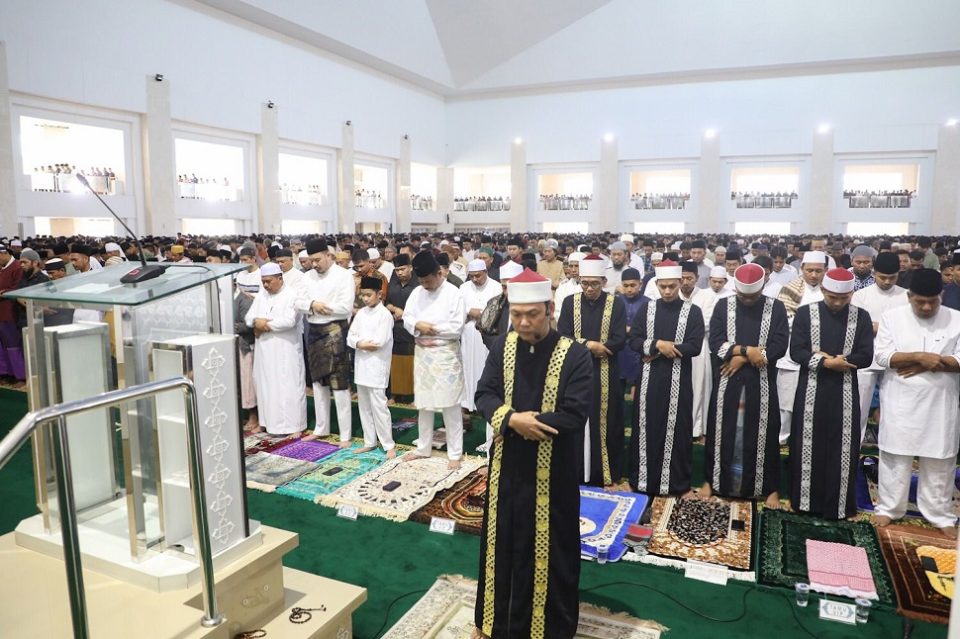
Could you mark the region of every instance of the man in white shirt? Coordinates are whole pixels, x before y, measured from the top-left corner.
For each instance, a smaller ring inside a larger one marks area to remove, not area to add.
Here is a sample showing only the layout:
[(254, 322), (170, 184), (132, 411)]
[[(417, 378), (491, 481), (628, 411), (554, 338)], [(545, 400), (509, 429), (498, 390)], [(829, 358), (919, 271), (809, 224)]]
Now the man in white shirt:
[(405, 329), (415, 337), (414, 368), (414, 403), (419, 412), (418, 421), (419, 441), (417, 449), (403, 458), (408, 461), (430, 457), (433, 449), (434, 414), (441, 411), (446, 431), (446, 447), (450, 470), (460, 469), (463, 447), (463, 429), (461, 403), (464, 390), (463, 366), (460, 349), (460, 342), (466, 316), (464, 302), (457, 288), (442, 277), (439, 264), (431, 251), (423, 251), (414, 257), (412, 264), (420, 284), (410, 295), (404, 308), (403, 321)]
[[(704, 346), (700, 353), (692, 358), (691, 363), (693, 382), (693, 437), (698, 438), (705, 434), (713, 382), (711, 362), (711, 354), (708, 341), (709, 331), (704, 332)], [(689, 301), (700, 308), (703, 315), (704, 326), (709, 327), (714, 308), (717, 302), (717, 295), (709, 288), (699, 288), (700, 265), (695, 260), (681, 263), (680, 299)]]
[(788, 284), (799, 277), (798, 271), (792, 266), (786, 263), (787, 255), (786, 248), (781, 246), (773, 246), (770, 250), (770, 256), (773, 266), (769, 281), (774, 282), (782, 286)]
[(467, 269), (468, 280), (458, 290), (463, 302), (467, 317), (462, 336), (461, 346), (465, 386), (465, 390), (461, 405), (468, 413), (476, 410), (474, 399), (478, 382), (483, 371), (489, 351), (483, 342), (481, 334), (476, 327), (476, 323), (489, 301), (502, 293), (500, 283), (489, 278), (485, 261), (477, 259), (470, 262)]
[(581, 292), (581, 287), (579, 281), (579, 263), (586, 255), (581, 252), (573, 252), (567, 258), (567, 263), (569, 274), (565, 280), (561, 281), (556, 290), (554, 300), (555, 305), (554, 318), (554, 322), (558, 321), (563, 302), (566, 297)]
[(314, 432), (305, 439), (315, 439), (331, 433), (330, 396), (332, 390), (336, 406), (341, 448), (348, 448), (351, 444), (351, 403), (350, 388), (352, 373), (346, 338), (355, 300), (355, 285), (352, 273), (336, 264), (334, 256), (324, 239), (309, 240), (306, 249), (315, 268), (304, 275), (296, 308), (308, 318), (307, 344), (307, 357), (314, 396), (316, 422)]
[[(893, 308), (909, 304), (906, 290), (896, 285), (899, 273), (899, 259), (895, 253), (882, 253), (877, 256), (873, 267), (875, 283), (854, 293), (850, 304), (867, 310), (871, 317), (874, 337), (878, 334), (879, 322), (884, 313)], [(877, 363), (875, 341), (875, 359), (869, 368), (859, 370), (857, 374), (860, 398), (861, 418), (861, 441), (864, 435), (876, 384), (882, 380), (884, 367)]]
[(879, 502), (873, 521), (877, 526), (884, 526), (904, 515), (908, 501), (914, 455), (919, 458), (918, 507), (925, 518), (949, 537), (956, 538), (956, 517), (951, 509), (960, 429), (960, 312), (941, 306), (942, 277), (938, 271), (923, 268), (914, 271), (908, 295), (909, 305), (889, 310), (881, 316), (876, 342), (876, 362), (888, 370), (883, 376), (880, 393), (883, 426), (880, 431)]
[(369, 248), (367, 251), (372, 267), (383, 275), (386, 281), (389, 282), (392, 276), (394, 269), (394, 265), (390, 262), (384, 260), (380, 252), (377, 248)]

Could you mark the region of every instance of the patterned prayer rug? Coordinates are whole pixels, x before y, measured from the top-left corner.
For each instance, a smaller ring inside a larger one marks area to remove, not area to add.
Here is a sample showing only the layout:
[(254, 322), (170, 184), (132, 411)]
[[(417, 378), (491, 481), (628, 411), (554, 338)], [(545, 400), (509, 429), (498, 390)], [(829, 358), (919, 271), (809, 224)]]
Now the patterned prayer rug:
[(924, 621), (947, 624), (954, 591), (954, 576), (956, 564), (956, 543), (935, 530), (930, 530), (909, 526), (891, 525), (877, 529), (882, 552), (890, 570), (898, 604), (898, 614)]
[[(474, 629), (474, 610), (476, 602), (477, 582), (460, 576), (441, 575), (426, 594), (384, 635), (382, 639), (469, 639)], [(613, 613), (604, 609), (580, 603), (579, 623), (575, 639), (658, 639), (666, 628), (656, 622), (636, 619), (624, 613)]]
[(383, 450), (378, 448), (361, 454), (352, 452), (363, 445), (355, 443), (350, 449), (340, 450), (323, 458), (313, 466), (314, 470), (280, 487), (277, 493), (306, 500), (318, 502), (322, 496), (329, 494), (381, 465), (386, 458)]
[(274, 492), (278, 487), (299, 477), (311, 471), (316, 468), (316, 464), (304, 461), (281, 456), (265, 452), (259, 452), (246, 457), (246, 473), (247, 487), (267, 492)]
[(309, 462), (316, 462), (323, 458), (340, 450), (339, 446), (324, 441), (314, 440), (306, 441), (296, 440), (269, 451), (273, 454)]
[(792, 589), (797, 582), (809, 582), (806, 551), (808, 539), (844, 544), (863, 548), (866, 552), (878, 598), (881, 603), (890, 605), (894, 603), (893, 587), (882, 556), (874, 527), (867, 523), (858, 521), (828, 521), (805, 515), (778, 510), (764, 509), (760, 517), (759, 582), (766, 585), (780, 586)]
[(265, 432), (247, 434), (244, 438), (244, 447), (245, 455), (248, 456), (261, 452), (271, 452), (275, 449), (299, 439), (299, 435), (290, 435), (274, 436), (270, 435)]
[(580, 490), (580, 539), (581, 555), (593, 558), (597, 557), (597, 546), (602, 543), (609, 545), (608, 561), (612, 562), (620, 560), (628, 549), (623, 542), (629, 524), (637, 523), (642, 515), (649, 500), (647, 496), (630, 492), (610, 492), (581, 485)]
[(460, 469), (449, 470), (446, 455), (406, 462), (399, 458), (388, 462), (366, 475), (319, 499), (322, 505), (334, 508), (346, 504), (356, 506), (361, 514), (380, 517), (396, 521), (407, 521), (411, 514), (431, 501), (440, 490), (451, 487), (484, 464), (483, 460), (464, 456)]
[(410, 520), (422, 523), (429, 524), (433, 516), (453, 520), (456, 524), (456, 531), (477, 535), (481, 534), (481, 529), (487, 490), (487, 479), (486, 475), (477, 470), (450, 488), (439, 492), (434, 499), (411, 515)]
[(650, 524), (655, 531), (649, 545), (649, 554), (640, 558), (626, 557), (644, 563), (684, 568), (686, 560), (694, 560), (726, 566), (731, 569), (730, 578), (751, 581), (756, 578), (752, 569), (752, 540), (755, 505), (749, 500), (730, 500), (718, 497), (683, 499), (672, 497), (658, 497), (653, 500)]

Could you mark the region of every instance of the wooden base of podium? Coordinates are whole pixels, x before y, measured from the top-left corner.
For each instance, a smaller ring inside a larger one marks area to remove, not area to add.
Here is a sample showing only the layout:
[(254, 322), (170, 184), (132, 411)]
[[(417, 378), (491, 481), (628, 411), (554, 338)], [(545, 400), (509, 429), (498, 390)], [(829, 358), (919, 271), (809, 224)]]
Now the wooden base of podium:
[[(298, 545), (298, 535), (288, 531), (262, 526), (262, 545), (216, 573), (216, 591), (219, 608), (226, 620), (216, 628), (203, 628), (200, 623), (203, 614), (199, 585), (177, 591), (157, 592), (122, 582), (89, 570), (84, 570), (90, 636), (100, 639), (145, 637), (160, 639), (231, 639), (241, 632), (264, 629), (271, 639), (342, 639), (352, 637), (352, 614), (366, 599), (366, 589), (283, 567), (281, 557)], [(65, 572), (62, 561), (17, 546), (12, 533), (0, 537), (0, 563), (4, 576), (0, 581), (0, 626), (5, 637), (71, 637), (72, 631)], [(312, 611), (310, 620), (302, 624), (290, 623), (289, 616), (293, 607), (324, 609)]]

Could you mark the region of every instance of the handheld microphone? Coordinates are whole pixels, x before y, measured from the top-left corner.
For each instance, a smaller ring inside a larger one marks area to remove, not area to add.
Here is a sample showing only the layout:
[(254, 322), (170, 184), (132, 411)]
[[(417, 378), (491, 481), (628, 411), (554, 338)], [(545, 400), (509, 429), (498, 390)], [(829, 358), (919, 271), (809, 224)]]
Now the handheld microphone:
[(137, 283), (156, 278), (166, 271), (166, 266), (156, 264), (148, 265), (146, 261), (142, 245), (137, 237), (126, 224), (91, 186), (86, 177), (82, 174), (76, 172), (75, 176), (79, 182), (87, 188), (103, 205), (120, 224), (125, 229), (137, 248), (141, 266), (130, 271), (120, 279), (121, 283)]

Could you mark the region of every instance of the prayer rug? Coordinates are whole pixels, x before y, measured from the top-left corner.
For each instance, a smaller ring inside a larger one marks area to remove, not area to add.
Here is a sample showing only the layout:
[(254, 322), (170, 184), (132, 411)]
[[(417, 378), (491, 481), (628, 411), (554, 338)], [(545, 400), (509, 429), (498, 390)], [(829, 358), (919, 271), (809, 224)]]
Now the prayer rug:
[(316, 462), (323, 458), (340, 450), (339, 446), (331, 443), (317, 440), (312, 440), (306, 441), (300, 440), (296, 440), (271, 450), (272, 454), (278, 455), (294, 459), (311, 462)]
[(753, 502), (746, 500), (730, 500), (718, 497), (682, 499), (671, 497), (658, 497), (653, 500), (650, 524), (654, 531), (650, 542), (648, 555), (630, 560), (657, 565), (665, 565), (684, 569), (686, 560), (693, 560), (726, 566), (731, 569), (730, 578), (754, 582), (755, 575), (752, 569), (752, 540), (755, 509)]
[(904, 616), (930, 622), (948, 624), (954, 590), (954, 578), (956, 563), (956, 542), (949, 539), (937, 531), (908, 526), (890, 525), (877, 529), (882, 552), (890, 570), (898, 603), (897, 612)]
[(874, 600), (878, 599), (866, 551), (862, 548), (838, 543), (807, 539), (806, 544), (807, 566), (811, 591), (853, 598), (860, 597)]
[(480, 536), (487, 491), (487, 475), (477, 470), (450, 488), (439, 492), (434, 499), (411, 515), (410, 520), (429, 524), (432, 517), (437, 517), (454, 520), (457, 531)]
[(316, 468), (316, 464), (304, 461), (281, 456), (265, 452), (259, 452), (246, 457), (246, 473), (247, 487), (267, 492), (274, 492), (278, 487), (299, 477)]
[(352, 481), (378, 467), (386, 458), (386, 453), (379, 448), (360, 454), (352, 452), (363, 445), (355, 442), (350, 449), (340, 450), (323, 458), (314, 465), (314, 470), (280, 487), (277, 493), (316, 502), (323, 496), (333, 492)]
[(630, 492), (608, 492), (604, 490), (580, 486), (580, 539), (581, 555), (596, 559), (598, 545), (605, 543), (608, 547), (608, 561), (612, 562), (620, 560), (628, 549), (623, 541), (629, 524), (637, 523), (642, 515), (649, 500), (647, 496)]
[(397, 421), (393, 422), (392, 427), (393, 430), (399, 433), (405, 432), (417, 426), (418, 418), (414, 417), (408, 418), (402, 418)]
[(290, 435), (272, 436), (265, 432), (247, 434), (244, 438), (244, 450), (246, 457), (261, 452), (271, 452), (275, 449), (300, 438), (300, 434)]
[[(873, 513), (879, 502), (878, 483), (878, 458), (873, 455), (864, 455), (861, 459), (858, 468), (856, 480), (856, 497), (858, 510), (862, 512)], [(915, 460), (911, 480), (907, 509), (905, 517), (923, 518), (917, 505), (917, 494), (919, 473)], [(954, 514), (960, 515), (960, 468), (955, 472), (955, 488), (953, 498), (953, 510)]]
[(380, 517), (396, 521), (407, 521), (414, 512), (429, 503), (440, 490), (449, 488), (482, 466), (484, 462), (477, 458), (463, 457), (460, 469), (448, 470), (448, 460), (444, 455), (407, 462), (398, 457), (366, 475), (319, 499), (318, 503), (331, 508), (346, 504), (356, 506), (360, 514)]
[[(477, 582), (460, 576), (441, 575), (425, 595), (389, 630), (383, 635), (383, 639), (470, 639), (474, 628), (474, 610), (476, 603)], [(582, 602), (579, 608), (579, 624), (574, 639), (658, 639), (666, 628), (656, 622), (637, 619), (624, 613), (614, 613)]]
[(884, 604), (892, 605), (894, 601), (893, 587), (883, 559), (874, 527), (866, 522), (841, 520), (829, 521), (806, 515), (777, 510), (765, 509), (760, 518), (759, 582), (766, 585), (786, 587), (792, 589), (797, 582), (810, 582), (807, 567), (807, 539), (857, 546), (865, 550), (879, 601)]

